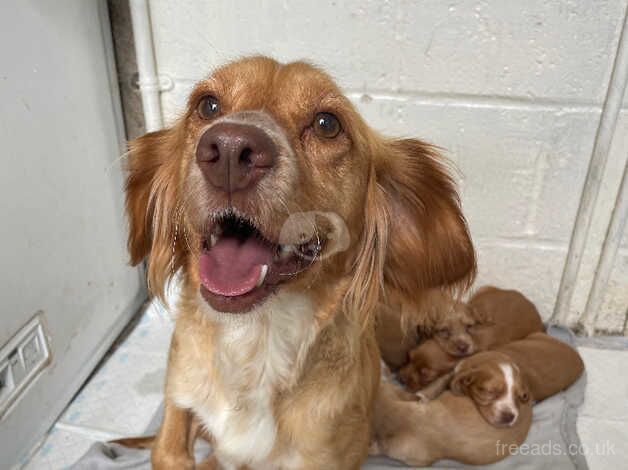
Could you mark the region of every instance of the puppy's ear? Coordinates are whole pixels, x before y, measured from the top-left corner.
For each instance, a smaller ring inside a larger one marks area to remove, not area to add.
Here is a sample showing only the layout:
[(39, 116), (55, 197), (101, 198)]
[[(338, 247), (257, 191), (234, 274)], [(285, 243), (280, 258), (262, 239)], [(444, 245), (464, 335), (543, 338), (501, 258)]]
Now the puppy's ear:
[(419, 324), (416, 328), (416, 332), (419, 339), (422, 341), (429, 339), (434, 335), (434, 330), (433, 325), (429, 324)]
[(494, 325), (495, 323), (493, 316), (486, 312), (480, 310), (472, 306), (467, 305), (467, 310), (470, 316), (475, 320), (476, 320), (479, 325), (486, 326)]
[(476, 271), (476, 258), (466, 221), (461, 211), (455, 184), (441, 157), (433, 146), (414, 139), (387, 141), (376, 167), (376, 178), (380, 192), (380, 202), (388, 216), (388, 230), (386, 258), (384, 269), (384, 282), (408, 295), (414, 295), (424, 289), (431, 287), (456, 284), (467, 287), (473, 279)]
[(453, 378), (450, 383), (450, 389), (454, 395), (468, 395), (470, 387), (473, 383), (475, 379), (475, 372), (472, 368), (471, 370), (456, 374)]
[(529, 402), (532, 398), (529, 390), (526, 386), (524, 386), (517, 392), (517, 397), (520, 402), (524, 404)]
[(128, 247), (131, 265), (139, 264), (144, 258), (149, 257), (148, 281), (151, 291), (161, 297), (165, 282), (182, 263), (181, 243), (174, 240), (175, 226), (177, 222), (176, 208), (178, 199), (177, 172), (180, 152), (178, 132), (176, 128), (171, 128), (149, 133), (130, 142), (126, 165), (127, 176), (125, 188), (126, 196), (126, 210), (129, 223)]

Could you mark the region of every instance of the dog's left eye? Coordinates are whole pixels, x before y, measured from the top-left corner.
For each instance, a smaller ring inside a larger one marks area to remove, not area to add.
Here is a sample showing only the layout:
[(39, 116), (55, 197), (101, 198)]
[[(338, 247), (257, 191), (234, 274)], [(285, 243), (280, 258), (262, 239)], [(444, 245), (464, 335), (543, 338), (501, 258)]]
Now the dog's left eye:
[(218, 100), (213, 96), (209, 95), (202, 98), (199, 103), (197, 109), (199, 116), (203, 119), (210, 119), (216, 115), (220, 110), (220, 106)]
[(316, 115), (313, 123), (313, 128), (315, 133), (320, 137), (330, 139), (335, 137), (339, 134), (341, 130), (341, 126), (339, 121), (337, 117), (331, 113), (327, 113), (323, 112)]

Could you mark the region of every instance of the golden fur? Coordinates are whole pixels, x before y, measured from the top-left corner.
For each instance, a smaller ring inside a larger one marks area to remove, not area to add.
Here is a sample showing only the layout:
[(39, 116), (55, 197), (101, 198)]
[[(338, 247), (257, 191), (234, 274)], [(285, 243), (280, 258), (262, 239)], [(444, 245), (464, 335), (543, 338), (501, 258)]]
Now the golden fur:
[[(475, 272), (474, 252), (452, 180), (435, 148), (417, 139), (389, 140), (370, 129), (328, 76), (309, 64), (298, 62), (284, 65), (265, 57), (251, 57), (228, 64), (195, 86), (183, 116), (169, 128), (145, 135), (130, 144), (126, 190), (130, 231), (128, 245), (133, 265), (147, 257), (149, 288), (162, 299), (166, 283), (177, 270), (182, 275), (181, 299), (174, 308), (177, 318), (168, 361), (164, 419), (152, 450), (153, 469), (195, 467), (188, 449), (191, 418), (198, 418), (209, 433), (215, 452), (211, 466), (219, 464), (227, 468), (357, 469), (366, 456), (371, 434), (371, 418), (380, 376), (380, 360), (374, 332), (373, 312), (376, 305), (392, 295), (412, 301), (420, 291), (439, 285), (468, 285)], [(279, 286), (274, 294), (247, 314), (228, 314), (214, 311), (199, 294), (198, 256), (208, 218), (227, 207), (250, 216), (267, 239), (276, 240), (286, 217), (295, 212), (313, 210), (335, 212), (347, 225), (351, 241), (349, 249), (317, 262)], [(271, 122), (283, 145), (274, 170), (251, 191), (226, 197), (204, 183), (193, 156), (200, 135), (210, 124), (196, 112), (200, 98), (212, 94), (222, 104), (219, 119), (249, 113)], [(320, 139), (312, 130), (313, 115), (323, 111), (337, 115), (343, 130), (333, 139)]]
[[(490, 351), (479, 353), (460, 362), (451, 381), (450, 388), (454, 393), (470, 397), (476, 404), (480, 412), (490, 424), (499, 424), (499, 404), (511, 403), (513, 415), (518, 415), (522, 400), (525, 404), (530, 400), (540, 401), (565, 389), (578, 379), (584, 369), (584, 365), (577, 351), (565, 343), (544, 333), (534, 333), (524, 339), (507, 344)], [(512, 371), (512, 396), (508, 396), (509, 388), (504, 372), (504, 365), (509, 365)]]
[(380, 387), (375, 407), (374, 428), (374, 443), (371, 448), (371, 454), (383, 454), (411, 465), (421, 467), (430, 465), (440, 459), (453, 459), (463, 463), (474, 465), (486, 465), (502, 459), (507, 456), (502, 450), (509, 450), (525, 441), (532, 420), (532, 410), (529, 402), (522, 410), (520, 419), (514, 426), (507, 428), (497, 428), (485, 422), (469, 398), (455, 395), (447, 390), (435, 400), (424, 402), (413, 401), (413, 397), (392, 384), (384, 382)]
[[(516, 341), (536, 332), (543, 332), (544, 328), (541, 318), (535, 306), (524, 295), (517, 291), (500, 289), (492, 286), (484, 286), (477, 291), (466, 304), (455, 299), (445, 292), (429, 296), (429, 305), (422, 308), (427, 312), (419, 329), (428, 339), (412, 349), (407, 353), (407, 362), (400, 370), (400, 378), (409, 389), (416, 391), (428, 385), (435, 379), (452, 370), (462, 358)], [(379, 338), (397, 346), (406, 348), (407, 344), (391, 334), (384, 338), (380, 333)], [(384, 346), (383, 351), (389, 350), (392, 346)], [(392, 327), (387, 326), (386, 331), (392, 331)], [(401, 333), (408, 336), (407, 329)], [(458, 348), (461, 343), (465, 348)]]
[(400, 369), (398, 375), (400, 380), (409, 391), (416, 392), (427, 386), (443, 375), (453, 370), (460, 358), (447, 354), (434, 339), (428, 339), (410, 351), (408, 358), (408, 363)]
[(521, 293), (515, 290), (502, 289), (492, 286), (484, 286), (472, 295), (467, 304), (470, 309), (475, 312), (476, 317), (485, 318), (471, 332), (476, 351), (485, 351), (524, 338), (533, 333), (546, 331), (541, 318), (535, 305)]

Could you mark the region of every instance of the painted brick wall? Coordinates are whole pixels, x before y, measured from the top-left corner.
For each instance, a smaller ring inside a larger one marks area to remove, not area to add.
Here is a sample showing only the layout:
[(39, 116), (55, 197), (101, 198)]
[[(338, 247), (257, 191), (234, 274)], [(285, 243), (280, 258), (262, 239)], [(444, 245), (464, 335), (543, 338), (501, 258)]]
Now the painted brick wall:
[[(416, 136), (442, 146), (461, 171), (462, 199), (479, 255), (480, 281), (520, 288), (536, 302), (545, 318), (551, 314), (622, 26), (627, 0), (556, 1), (494, 0), (356, 1), (251, 1), (234, 6), (234, 1), (182, 1), (152, 0), (150, 6), (159, 75), (171, 77), (174, 86), (162, 94), (162, 108), (167, 123), (180, 113), (192, 84), (209, 73), (213, 67), (241, 55), (264, 53), (283, 61), (307, 59), (326, 68), (343, 87), (372, 126), (393, 135)], [(627, 153), (628, 111), (623, 110), (609, 165), (621, 169)], [(627, 247), (622, 248), (618, 284), (626, 280)], [(597, 256), (593, 252), (583, 268), (584, 276), (593, 269)], [(607, 221), (603, 216), (593, 234), (602, 239)], [(612, 192), (599, 201), (603, 205), (615, 199)], [(586, 301), (586, 292), (583, 300), (576, 297), (574, 310)]]

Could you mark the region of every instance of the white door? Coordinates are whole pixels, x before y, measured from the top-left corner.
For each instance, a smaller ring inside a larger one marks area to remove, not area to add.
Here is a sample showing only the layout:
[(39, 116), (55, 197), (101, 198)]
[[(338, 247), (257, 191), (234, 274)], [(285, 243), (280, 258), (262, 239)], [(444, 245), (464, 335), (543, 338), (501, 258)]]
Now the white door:
[[(116, 82), (105, 3), (79, 0), (0, 2), (0, 349), (38, 313), (45, 324), (52, 360), (0, 417), (0, 468), (17, 463), (50, 426), (93, 369), (112, 341), (145, 297), (139, 270), (128, 267), (125, 243), (126, 228), (123, 215), (122, 176), (118, 159), (124, 146)], [(11, 383), (0, 381), (0, 396), (8, 394)]]

